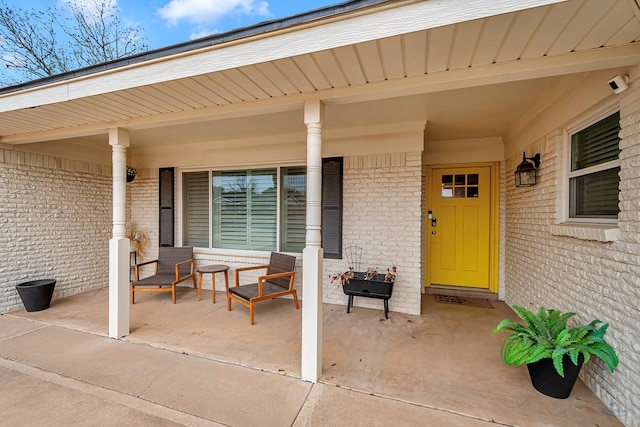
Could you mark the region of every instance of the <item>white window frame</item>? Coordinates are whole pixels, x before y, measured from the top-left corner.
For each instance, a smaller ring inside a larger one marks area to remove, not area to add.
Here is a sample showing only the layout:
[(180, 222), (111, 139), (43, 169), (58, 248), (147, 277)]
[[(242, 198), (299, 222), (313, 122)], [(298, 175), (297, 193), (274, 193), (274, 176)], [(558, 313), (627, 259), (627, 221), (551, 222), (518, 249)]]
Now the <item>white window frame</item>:
[(571, 172), (571, 136), (576, 133), (605, 118), (621, 110), (618, 104), (614, 104), (599, 110), (595, 113), (583, 117), (566, 128), (564, 132), (564, 166), (562, 175), (563, 177), (563, 195), (562, 216), (563, 222), (573, 223), (594, 224), (618, 224), (618, 218), (573, 218), (569, 216), (571, 199), (570, 188), (570, 180), (573, 178), (588, 175), (620, 166), (621, 163), (619, 159), (576, 171)]
[[(177, 169), (177, 175), (176, 183), (177, 187), (178, 201), (177, 205), (179, 210), (178, 217), (178, 240), (182, 246), (184, 236), (183, 232), (184, 210), (183, 177), (183, 173), (200, 172), (208, 172), (210, 177), (212, 172), (227, 171), (251, 170), (276, 168), (277, 194), (277, 201), (278, 207), (276, 220), (278, 225), (276, 232), (276, 252), (281, 246), (281, 172), (282, 168), (293, 167), (307, 167), (299, 162), (279, 162), (274, 164), (270, 163), (253, 165), (236, 165), (214, 166), (203, 168), (181, 168)], [(244, 256), (259, 256), (263, 255), (265, 251), (244, 249), (212, 248), (213, 238), (210, 231), (208, 238), (209, 238), (209, 248), (194, 248), (197, 253), (216, 254), (236, 254)], [(209, 204), (209, 223), (211, 222), (213, 205), (210, 201)], [(209, 193), (208, 198), (211, 202), (213, 188), (209, 185)], [(300, 255), (302, 253), (290, 253)]]

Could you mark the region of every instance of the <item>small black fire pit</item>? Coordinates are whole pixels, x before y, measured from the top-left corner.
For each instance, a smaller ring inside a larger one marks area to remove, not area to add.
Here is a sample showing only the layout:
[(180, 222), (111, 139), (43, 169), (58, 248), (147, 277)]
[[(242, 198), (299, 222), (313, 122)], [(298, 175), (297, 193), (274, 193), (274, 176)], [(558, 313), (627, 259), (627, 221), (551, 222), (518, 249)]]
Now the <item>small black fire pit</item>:
[(353, 297), (355, 296), (382, 299), (384, 300), (384, 308), (385, 318), (388, 319), (388, 301), (392, 296), (394, 281), (384, 282), (385, 276), (384, 274), (378, 274), (370, 279), (365, 279), (366, 272), (355, 272), (353, 277), (343, 284), (343, 291), (348, 297), (347, 313), (349, 313), (353, 303)]

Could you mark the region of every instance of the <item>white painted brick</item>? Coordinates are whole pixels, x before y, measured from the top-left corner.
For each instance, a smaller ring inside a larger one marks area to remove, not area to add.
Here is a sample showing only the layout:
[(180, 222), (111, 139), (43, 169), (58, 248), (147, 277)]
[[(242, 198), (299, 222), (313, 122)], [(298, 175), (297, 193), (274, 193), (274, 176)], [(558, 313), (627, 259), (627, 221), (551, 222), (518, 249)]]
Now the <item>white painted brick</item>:
[(0, 249), (2, 256), (0, 263), (0, 313), (23, 308), (15, 287), (16, 283), (50, 277), (57, 280), (53, 299), (108, 285), (108, 242), (112, 227), (111, 180), (108, 175), (77, 172), (79, 162), (71, 161), (66, 163), (67, 168), (50, 168), (57, 158), (2, 148), (0, 158)]
[[(619, 419), (627, 426), (640, 426), (640, 408), (637, 404), (637, 398), (640, 394), (640, 351), (637, 338), (640, 334), (640, 207), (640, 96), (634, 95), (621, 102), (621, 164), (620, 204), (623, 210), (619, 216), (619, 236), (616, 242), (605, 243), (549, 234), (549, 225), (557, 223), (564, 198), (559, 192), (563, 178), (560, 168), (564, 161), (564, 152), (562, 130), (555, 130), (548, 135), (540, 173), (540, 182), (529, 189), (514, 188), (513, 171), (521, 159), (519, 155), (507, 159), (505, 217), (505, 293), (507, 303), (520, 305), (533, 309), (543, 306), (577, 313), (576, 320), (584, 323), (596, 318), (610, 323), (607, 341), (615, 347), (620, 358), (620, 365), (614, 374), (610, 373), (602, 363), (594, 359), (582, 370), (581, 377)], [(532, 153), (537, 150), (528, 147), (527, 152)]]
[[(342, 291), (341, 286), (330, 281), (330, 275), (344, 271), (348, 268), (347, 251), (348, 246), (362, 246), (360, 269), (374, 266), (383, 271), (394, 264), (399, 269), (393, 295), (389, 302), (390, 310), (416, 315), (420, 313), (420, 295), (423, 284), (421, 261), (422, 249), (421, 238), (417, 230), (421, 230), (422, 167), (420, 161), (416, 161), (417, 153), (409, 153), (404, 156), (390, 156), (394, 158), (405, 158), (403, 164), (396, 166), (375, 167), (376, 161), (363, 156), (352, 157), (345, 163), (344, 178), (343, 249), (343, 260), (324, 260), (325, 279), (323, 288), (324, 302), (346, 305), (347, 297)], [(356, 307), (382, 309), (382, 301), (356, 297), (354, 301)], [(412, 159), (410, 166), (406, 161), (407, 157)]]

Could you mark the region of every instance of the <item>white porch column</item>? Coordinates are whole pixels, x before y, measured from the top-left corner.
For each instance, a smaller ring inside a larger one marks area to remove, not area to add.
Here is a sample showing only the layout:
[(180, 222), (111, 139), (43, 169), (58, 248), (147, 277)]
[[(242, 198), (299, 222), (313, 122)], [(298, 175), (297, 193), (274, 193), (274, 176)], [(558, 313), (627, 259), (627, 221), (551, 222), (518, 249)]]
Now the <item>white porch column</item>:
[(322, 373), (322, 298), (323, 252), (321, 245), (321, 207), (322, 185), (322, 139), (321, 130), (324, 112), (324, 106), (320, 100), (305, 102), (304, 118), (307, 129), (307, 190), (306, 225), (306, 245), (303, 251), (303, 283), (302, 306), (302, 364), (301, 371), (303, 380), (317, 382)]
[(109, 245), (109, 337), (120, 338), (130, 333), (129, 307), (130, 302), (129, 291), (129, 257), (130, 243), (126, 235), (126, 151), (130, 144), (128, 130), (113, 127), (109, 132), (109, 143), (112, 147), (113, 203), (113, 230)]

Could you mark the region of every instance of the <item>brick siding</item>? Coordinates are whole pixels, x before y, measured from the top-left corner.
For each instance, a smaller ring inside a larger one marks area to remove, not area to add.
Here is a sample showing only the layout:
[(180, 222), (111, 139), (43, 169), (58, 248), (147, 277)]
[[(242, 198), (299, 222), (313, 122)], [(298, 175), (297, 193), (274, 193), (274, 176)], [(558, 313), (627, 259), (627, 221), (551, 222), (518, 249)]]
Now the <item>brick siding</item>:
[[(421, 276), (422, 256), (421, 220), (422, 216), (422, 162), (420, 153), (395, 153), (375, 156), (354, 156), (345, 158), (344, 174), (343, 239), (343, 260), (324, 259), (324, 279), (323, 288), (324, 302), (345, 305), (347, 300), (339, 283), (331, 283), (329, 276), (346, 270), (355, 259), (349, 260), (349, 249), (356, 246), (361, 248), (360, 268), (364, 270), (375, 266), (381, 273), (394, 264), (399, 268), (392, 297), (389, 301), (389, 310), (420, 315), (420, 295), (423, 284)], [(378, 309), (382, 309), (382, 301), (355, 297), (353, 305)]]
[(2, 255), (0, 266), (0, 313), (24, 308), (15, 288), (16, 284), (26, 281), (53, 277), (57, 281), (53, 299), (108, 285), (108, 242), (112, 227), (112, 192), (110, 167), (90, 164), (82, 162), (0, 148), (0, 248)]
[(575, 322), (588, 322), (596, 318), (610, 324), (606, 339), (617, 351), (621, 363), (613, 375), (597, 358), (589, 362), (581, 371), (581, 378), (626, 426), (640, 426), (640, 408), (637, 404), (637, 398), (640, 394), (640, 355), (637, 338), (640, 334), (640, 218), (640, 121), (640, 91), (625, 93), (621, 101), (621, 164), (619, 235), (616, 241), (604, 242), (554, 235), (549, 232), (550, 226), (561, 221), (561, 208), (565, 197), (560, 193), (564, 179), (562, 169), (565, 150), (562, 130), (556, 130), (527, 148), (527, 154), (542, 153), (542, 162), (538, 184), (530, 188), (515, 188), (513, 174), (521, 159), (520, 154), (507, 159), (506, 236), (506, 302), (511, 305), (517, 304), (535, 310), (541, 306), (577, 313)]

